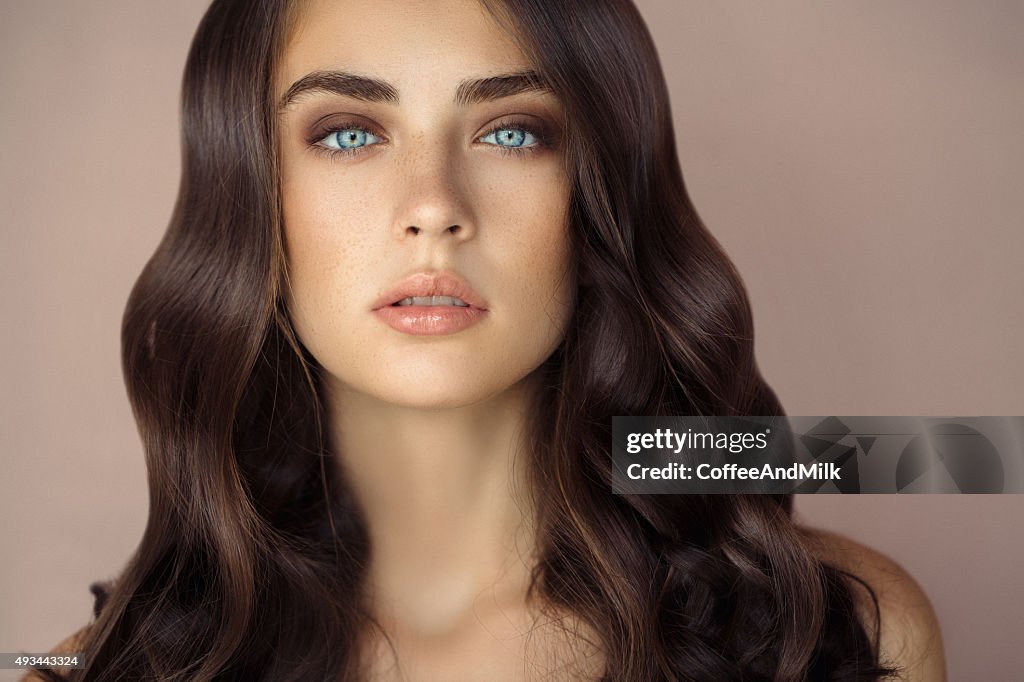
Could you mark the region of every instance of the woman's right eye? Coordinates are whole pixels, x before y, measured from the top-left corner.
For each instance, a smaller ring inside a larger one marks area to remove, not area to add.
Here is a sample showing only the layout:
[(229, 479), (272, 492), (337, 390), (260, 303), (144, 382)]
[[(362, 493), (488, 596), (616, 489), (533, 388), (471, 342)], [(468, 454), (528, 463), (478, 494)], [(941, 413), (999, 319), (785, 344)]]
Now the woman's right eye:
[(365, 129), (356, 127), (349, 127), (332, 131), (320, 140), (319, 144), (334, 152), (353, 152), (364, 147), (381, 142), (381, 138)]

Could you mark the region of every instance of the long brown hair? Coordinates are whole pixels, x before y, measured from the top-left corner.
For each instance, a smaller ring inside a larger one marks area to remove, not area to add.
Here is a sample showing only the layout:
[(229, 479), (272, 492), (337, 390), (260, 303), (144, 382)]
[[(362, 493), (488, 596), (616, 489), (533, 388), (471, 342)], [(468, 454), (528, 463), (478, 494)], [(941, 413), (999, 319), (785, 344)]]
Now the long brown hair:
[[(540, 370), (545, 379), (532, 424), (533, 496), (538, 509), (539, 555), (531, 591), (550, 605), (577, 614), (598, 636), (608, 680), (822, 679), (871, 681), (886, 673), (854, 607), (852, 577), (816, 559), (791, 519), (788, 496), (615, 496), (609, 487), (612, 415), (775, 415), (783, 410), (755, 366), (750, 308), (740, 278), (688, 200), (676, 155), (667, 92), (653, 45), (637, 11), (628, 0), (489, 0), (486, 6), (510, 30), (565, 106), (568, 118), (567, 155), (573, 186), (570, 211), (580, 287), (568, 336)], [(321, 369), (294, 335), (284, 301), (287, 284), (278, 182), (274, 71), (296, 13), (286, 0), (214, 0), (197, 30), (184, 73), (182, 108), (183, 168), (179, 196), (168, 230), (131, 292), (122, 327), (123, 368), (149, 471), (150, 511), (142, 542), (107, 598), (87, 644), (88, 668), (71, 674), (74, 680), (359, 680), (359, 637), (370, 621), (360, 598), (370, 547), (360, 508), (338, 472), (319, 395)]]

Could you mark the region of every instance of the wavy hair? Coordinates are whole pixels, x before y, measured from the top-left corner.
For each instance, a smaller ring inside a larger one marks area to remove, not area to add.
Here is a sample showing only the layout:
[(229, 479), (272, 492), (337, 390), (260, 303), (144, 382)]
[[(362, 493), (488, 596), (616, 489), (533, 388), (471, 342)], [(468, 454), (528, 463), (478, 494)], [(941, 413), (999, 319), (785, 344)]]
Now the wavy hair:
[[(854, 606), (858, 579), (814, 557), (807, 537), (793, 524), (788, 496), (611, 495), (610, 418), (615, 415), (779, 415), (783, 409), (755, 365), (750, 307), (739, 276), (690, 203), (678, 163), (665, 83), (648, 30), (629, 0), (484, 0), (494, 17), (510, 31), (566, 108), (566, 153), (573, 184), (570, 212), (579, 286), (572, 320), (563, 343), (540, 369), (545, 381), (531, 424), (533, 495), (538, 515), (538, 557), (530, 590), (545, 603), (579, 616), (597, 636), (608, 681), (705, 680), (874, 680), (889, 674)], [(111, 589), (85, 646), (88, 668), (72, 672), (73, 680), (360, 680), (360, 635), (371, 621), (360, 600), (371, 547), (361, 512), (336, 466), (320, 396), (320, 368), (295, 336), (284, 301), (287, 281), (279, 192), (274, 74), (297, 11), (286, 0), (214, 0), (197, 30), (185, 68), (182, 103), (183, 167), (179, 195), (168, 230), (131, 292), (122, 326), (123, 373), (147, 460), (150, 510), (141, 544)]]

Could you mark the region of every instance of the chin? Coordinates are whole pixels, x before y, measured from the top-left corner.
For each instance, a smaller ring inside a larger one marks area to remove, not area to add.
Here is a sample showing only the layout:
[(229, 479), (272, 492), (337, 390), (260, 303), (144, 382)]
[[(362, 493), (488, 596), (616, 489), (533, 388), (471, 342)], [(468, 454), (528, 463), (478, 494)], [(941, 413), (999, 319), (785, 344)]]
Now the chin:
[(426, 410), (445, 410), (463, 408), (476, 404), (486, 399), (489, 395), (469, 392), (465, 390), (454, 390), (452, 391), (408, 391), (401, 393), (380, 394), (376, 396), (381, 401), (397, 407)]
[(525, 376), (503, 374), (488, 376), (477, 366), (473, 367), (464, 365), (460, 368), (434, 366), (425, 367), (390, 368), (377, 374), (364, 386), (348, 384), (348, 388), (368, 395), (384, 403), (402, 407), (424, 409), (451, 409), (470, 406), (484, 401), (503, 392), (520, 382)]
[(359, 395), (391, 406), (429, 410), (455, 409), (472, 406), (490, 400), (522, 385), (553, 351), (557, 340), (552, 338), (549, 343), (525, 344), (494, 344), (489, 352), (481, 352), (481, 344), (434, 344), (406, 345), (380, 344), (367, 354), (367, 345), (353, 353), (338, 353), (324, 359), (329, 363), (324, 367), (333, 378), (332, 383), (342, 392)]

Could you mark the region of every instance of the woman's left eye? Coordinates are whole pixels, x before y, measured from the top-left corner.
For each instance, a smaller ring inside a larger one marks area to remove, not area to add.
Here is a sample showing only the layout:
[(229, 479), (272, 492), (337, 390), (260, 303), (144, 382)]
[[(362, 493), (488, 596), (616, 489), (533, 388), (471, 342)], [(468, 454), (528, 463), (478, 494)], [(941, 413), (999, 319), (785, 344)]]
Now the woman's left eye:
[(538, 144), (539, 140), (537, 136), (532, 132), (521, 127), (516, 127), (503, 127), (496, 129), (480, 138), (482, 142), (494, 145), (508, 149), (517, 149), (527, 147), (532, 147)]
[(320, 140), (320, 143), (332, 150), (339, 151), (352, 151), (378, 143), (382, 140), (378, 136), (362, 128), (346, 128), (339, 130), (333, 131), (329, 134)]

